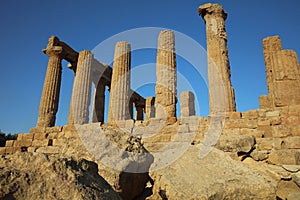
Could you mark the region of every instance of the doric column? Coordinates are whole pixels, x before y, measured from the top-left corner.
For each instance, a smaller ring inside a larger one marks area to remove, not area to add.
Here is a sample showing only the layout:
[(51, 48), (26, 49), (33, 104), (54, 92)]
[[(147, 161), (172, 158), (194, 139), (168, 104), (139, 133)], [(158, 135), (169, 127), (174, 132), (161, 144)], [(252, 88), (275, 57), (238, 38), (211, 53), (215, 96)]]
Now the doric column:
[(176, 65), (175, 42), (175, 37), (173, 32), (169, 30), (165, 30), (160, 32), (158, 39), (158, 44), (156, 66), (156, 88), (155, 111), (155, 118), (175, 118), (176, 116), (177, 89), (176, 86), (177, 82), (176, 71)]
[(210, 107), (210, 113), (229, 112), (236, 111), (235, 97), (234, 90), (231, 83), (230, 78), (230, 66), (228, 57), (227, 36), (225, 28), (225, 21), (227, 17), (227, 13), (225, 13), (221, 5), (208, 3), (203, 5), (199, 7), (198, 11), (205, 21), (206, 25), (207, 54), (208, 58), (208, 75), (209, 85)]
[(131, 119), (129, 109), (129, 103), (130, 99), (129, 95), (130, 87), (130, 74), (131, 56), (130, 43), (124, 42), (117, 42), (115, 49), (113, 69), (111, 82), (110, 95), (109, 111), (108, 118), (108, 123), (114, 123), (115, 121)]
[(62, 67), (61, 63), (62, 59), (62, 47), (57, 46), (53, 46), (53, 47), (45, 49), (44, 51), (49, 57), (48, 65), (45, 79), (41, 98), (40, 103), (37, 127), (51, 127), (55, 125), (56, 115), (58, 108), (60, 89), (61, 83)]
[(94, 95), (95, 95), (94, 99), (93, 116), (93, 122), (99, 122), (104, 123), (104, 117), (105, 99), (105, 89), (106, 83), (104, 79), (102, 78), (101, 78), (98, 83), (98, 84), (95, 89)]
[(74, 80), (73, 88), (72, 93), (71, 104), (70, 108), (71, 108), (69, 119), (70, 117), (69, 123), (79, 124), (83, 124), (88, 123), (89, 119), (89, 109), (91, 94), (91, 71), (93, 56), (91, 52), (87, 50), (85, 50), (79, 53), (79, 54), (77, 66), (76, 73)]
[(143, 120), (144, 118), (144, 110), (143, 106), (139, 105), (137, 105), (135, 106), (136, 110), (136, 120)]
[(150, 120), (150, 118), (154, 118), (155, 116), (155, 97), (147, 97), (146, 100), (145, 106), (146, 120)]
[(195, 98), (193, 93), (189, 91), (185, 91), (180, 94), (180, 116), (183, 117), (194, 116), (195, 114)]
[(264, 39), (263, 41), (264, 53), (264, 57), (266, 68), (266, 73), (268, 88), (268, 95), (265, 101), (270, 101), (263, 103), (273, 107), (279, 107), (291, 105), (295, 105), (300, 104), (300, 71), (299, 64), (296, 52), (292, 50), (283, 50), (281, 42), (279, 36), (272, 36)]

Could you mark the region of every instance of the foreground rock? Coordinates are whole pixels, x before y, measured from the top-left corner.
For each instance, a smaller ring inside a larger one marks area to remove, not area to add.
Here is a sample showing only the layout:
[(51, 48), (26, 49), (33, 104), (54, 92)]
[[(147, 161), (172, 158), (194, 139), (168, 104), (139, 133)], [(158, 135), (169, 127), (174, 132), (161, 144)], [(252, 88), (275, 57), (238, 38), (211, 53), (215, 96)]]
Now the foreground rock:
[(275, 191), (277, 183), (274, 179), (260, 172), (232, 159), (220, 150), (214, 149), (205, 157), (201, 159), (198, 158), (199, 151), (201, 144), (196, 146), (193, 146), (179, 159), (169, 166), (159, 171), (152, 172), (151, 176), (154, 180), (153, 194), (150, 199), (212, 199), (216, 200), (221, 199), (272, 199), (276, 199), (276, 191)]
[(96, 163), (83, 159), (76, 160), (69, 158), (59, 158), (36, 153), (16, 153), (16, 154), (0, 158), (0, 199), (83, 199), (95, 199), (99, 200), (105, 199), (109, 200), (114, 199), (121, 199), (118, 195), (102, 177), (98, 175), (98, 167)]

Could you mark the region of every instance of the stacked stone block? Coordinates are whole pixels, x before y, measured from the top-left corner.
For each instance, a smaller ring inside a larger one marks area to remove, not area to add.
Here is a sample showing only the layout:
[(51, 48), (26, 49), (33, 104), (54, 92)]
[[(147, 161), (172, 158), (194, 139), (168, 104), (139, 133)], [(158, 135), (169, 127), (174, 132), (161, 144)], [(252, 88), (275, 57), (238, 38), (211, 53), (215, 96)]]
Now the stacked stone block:
[(189, 91), (185, 91), (180, 94), (180, 116), (182, 117), (186, 117), (195, 115), (195, 98), (193, 93)]

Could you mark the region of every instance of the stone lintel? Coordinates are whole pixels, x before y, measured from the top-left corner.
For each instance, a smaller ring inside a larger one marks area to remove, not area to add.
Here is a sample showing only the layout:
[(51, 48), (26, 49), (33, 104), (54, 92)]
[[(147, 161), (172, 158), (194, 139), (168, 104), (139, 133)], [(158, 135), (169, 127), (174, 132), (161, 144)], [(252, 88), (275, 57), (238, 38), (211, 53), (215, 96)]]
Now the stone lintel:
[(216, 4), (209, 3), (199, 6), (198, 10), (198, 14), (200, 15), (204, 18), (207, 14), (212, 15), (219, 16), (223, 18), (225, 21), (227, 17), (227, 13), (225, 12), (220, 4)]

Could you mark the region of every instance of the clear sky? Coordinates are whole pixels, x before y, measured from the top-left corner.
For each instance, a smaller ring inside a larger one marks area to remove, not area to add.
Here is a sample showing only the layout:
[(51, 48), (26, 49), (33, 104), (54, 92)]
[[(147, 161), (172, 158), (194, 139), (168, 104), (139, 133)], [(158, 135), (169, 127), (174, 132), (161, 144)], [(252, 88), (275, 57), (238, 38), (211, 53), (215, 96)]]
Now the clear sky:
[[(198, 6), (208, 2), (201, 0), (154, 0), (150, 1), (140, 0), (63, 0), (42, 1), (38, 0), (13, 0), (7, 1), (1, 0), (0, 5), (0, 56), (1, 60), (0, 69), (0, 129), (7, 133), (25, 133), (36, 124), (41, 93), (48, 60), (48, 56), (44, 55), (41, 50), (46, 47), (48, 38), (52, 35), (56, 35), (76, 50), (93, 49), (101, 42), (114, 35), (133, 28), (150, 27), (161, 27), (174, 30), (185, 34), (206, 47), (204, 22), (197, 12)], [(231, 80), (236, 93), (237, 110), (242, 111), (259, 108), (258, 97), (263, 94), (267, 94), (267, 90), (265, 74), (265, 67), (263, 57), (262, 38), (273, 35), (280, 35), (284, 49), (292, 49), (300, 53), (300, 1), (296, 0), (216, 0), (212, 2), (221, 3), (228, 14), (226, 25), (228, 37), (229, 57), (231, 65)], [(66, 123), (73, 80), (73, 72), (66, 68), (67, 63), (63, 61), (63, 75), (59, 110), (57, 118), (57, 124), (62, 125)], [(195, 82), (196, 94), (201, 105), (196, 114), (204, 116), (208, 114), (207, 88), (202, 88), (198, 90)], [(133, 66), (145, 62), (155, 62), (155, 52), (151, 51), (133, 53)], [(178, 62), (178, 68), (183, 74), (186, 63), (182, 60)], [(149, 92), (141, 95), (148, 95), (154, 92), (153, 87), (149, 86)], [(140, 77), (131, 77), (136, 80)]]

